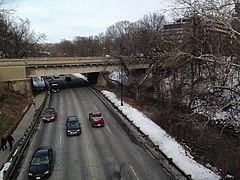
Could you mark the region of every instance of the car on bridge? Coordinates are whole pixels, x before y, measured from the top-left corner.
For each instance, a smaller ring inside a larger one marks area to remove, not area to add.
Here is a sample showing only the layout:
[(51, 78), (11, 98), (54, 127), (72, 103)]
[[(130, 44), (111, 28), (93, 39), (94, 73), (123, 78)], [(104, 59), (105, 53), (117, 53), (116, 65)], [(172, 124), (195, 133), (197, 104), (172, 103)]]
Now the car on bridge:
[(56, 108), (49, 107), (45, 109), (42, 115), (42, 119), (44, 122), (48, 122), (55, 121), (57, 117), (57, 113), (55, 109)]
[(92, 126), (92, 127), (99, 126), (104, 126), (105, 124), (105, 122), (102, 116), (102, 113), (100, 112), (93, 112), (89, 113), (89, 120)]
[(81, 124), (78, 119), (77, 116), (68, 116), (66, 122), (66, 132), (67, 136), (78, 135), (82, 134), (81, 133)]
[(34, 153), (30, 162), (28, 163), (30, 164), (29, 166), (28, 175), (30, 179), (41, 179), (46, 178), (50, 176), (52, 172), (53, 162), (53, 151), (51, 147), (49, 146), (45, 146), (43, 147), (39, 147)]

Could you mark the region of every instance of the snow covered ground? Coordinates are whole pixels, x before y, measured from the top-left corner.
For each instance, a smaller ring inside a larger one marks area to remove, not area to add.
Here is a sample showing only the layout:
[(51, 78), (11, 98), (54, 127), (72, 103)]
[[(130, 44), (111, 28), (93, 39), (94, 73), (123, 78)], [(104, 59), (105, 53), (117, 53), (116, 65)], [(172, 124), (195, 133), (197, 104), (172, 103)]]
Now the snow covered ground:
[(126, 115), (129, 119), (133, 121), (135, 125), (139, 127), (144, 133), (148, 135), (151, 140), (157, 145), (159, 145), (159, 147), (168, 157), (173, 159), (173, 162), (183, 170), (186, 174), (190, 174), (194, 180), (218, 180), (222, 178), (210, 170), (201, 165), (195, 161), (191, 155), (178, 143), (171, 137), (160, 127), (147, 117), (141, 112), (136, 109), (125, 103), (121, 107), (121, 100), (118, 99), (114, 93), (104, 90), (101, 92), (122, 111), (122, 113)]

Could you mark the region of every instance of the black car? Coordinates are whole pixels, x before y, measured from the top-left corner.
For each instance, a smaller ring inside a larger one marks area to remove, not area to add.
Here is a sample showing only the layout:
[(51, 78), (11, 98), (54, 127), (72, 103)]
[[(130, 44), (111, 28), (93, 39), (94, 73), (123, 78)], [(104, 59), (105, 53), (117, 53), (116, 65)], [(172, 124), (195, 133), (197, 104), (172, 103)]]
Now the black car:
[(50, 87), (51, 92), (56, 93), (60, 92), (60, 88), (58, 83), (52, 83), (51, 82)]
[(35, 152), (32, 157), (31, 161), (28, 163), (30, 163), (29, 170), (28, 174), (30, 179), (41, 179), (46, 178), (50, 176), (52, 171), (53, 157), (53, 151), (51, 147), (49, 146), (45, 146), (43, 147), (39, 147)]
[(68, 116), (66, 122), (66, 132), (67, 136), (76, 135), (80, 135), (81, 133), (81, 124), (78, 119), (77, 116)]
[(65, 81), (71, 81), (71, 79), (72, 81), (71, 76), (65, 76)]

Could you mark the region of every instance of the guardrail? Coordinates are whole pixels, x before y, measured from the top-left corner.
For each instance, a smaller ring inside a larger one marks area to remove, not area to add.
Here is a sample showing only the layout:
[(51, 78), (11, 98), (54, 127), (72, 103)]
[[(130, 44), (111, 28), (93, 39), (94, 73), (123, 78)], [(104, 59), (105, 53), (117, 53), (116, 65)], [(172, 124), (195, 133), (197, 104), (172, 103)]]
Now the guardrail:
[(150, 138), (138, 127), (132, 122), (134, 121), (129, 120), (127, 116), (124, 114), (122, 112), (117, 106), (108, 99), (97, 89), (93, 86), (91, 86), (91, 88), (105, 104), (106, 106), (116, 114), (116, 119), (120, 119), (121, 122), (125, 129), (126, 129), (130, 132), (131, 132), (135, 135), (137, 135), (137, 137), (145, 148), (157, 159), (168, 172), (168, 173), (176, 179), (181, 180), (192, 180), (191, 175), (188, 175), (173, 162), (172, 158), (169, 158), (164, 152), (159, 149), (159, 146), (154, 144)]
[(3, 180), (7, 180), (11, 179), (12, 176), (14, 171), (22, 157), (24, 152), (29, 144), (29, 142), (36, 130), (36, 128), (40, 121), (39, 118), (42, 112), (42, 110), (46, 103), (48, 98), (47, 94), (43, 102), (38, 109), (36, 109), (31, 125), (26, 129), (24, 134), (22, 138), (18, 141), (17, 145), (15, 145), (14, 150), (10, 155), (7, 162), (4, 164), (8, 164), (6, 168), (2, 167), (3, 172), (4, 170), (3, 176)]

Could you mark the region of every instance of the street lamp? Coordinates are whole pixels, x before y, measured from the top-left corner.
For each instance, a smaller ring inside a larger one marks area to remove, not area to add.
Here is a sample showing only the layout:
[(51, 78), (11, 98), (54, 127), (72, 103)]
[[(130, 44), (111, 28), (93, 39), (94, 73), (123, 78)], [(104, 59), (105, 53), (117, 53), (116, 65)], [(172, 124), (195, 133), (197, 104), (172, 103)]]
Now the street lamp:
[(123, 76), (122, 73), (123, 75), (122, 66), (122, 59), (120, 56), (120, 63), (121, 61), (120, 66), (120, 84), (121, 88), (120, 86), (121, 90), (120, 88), (121, 98), (121, 106), (123, 106), (123, 79), (122, 81)]
[(121, 81), (121, 106), (123, 106), (123, 85)]

